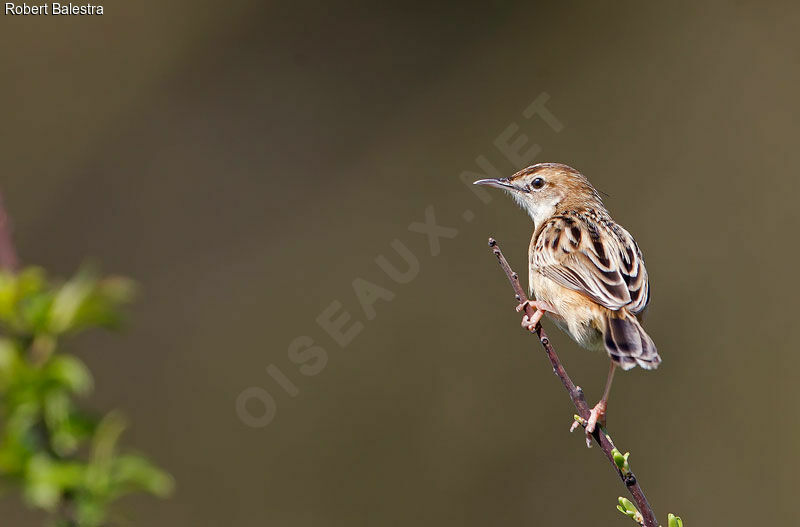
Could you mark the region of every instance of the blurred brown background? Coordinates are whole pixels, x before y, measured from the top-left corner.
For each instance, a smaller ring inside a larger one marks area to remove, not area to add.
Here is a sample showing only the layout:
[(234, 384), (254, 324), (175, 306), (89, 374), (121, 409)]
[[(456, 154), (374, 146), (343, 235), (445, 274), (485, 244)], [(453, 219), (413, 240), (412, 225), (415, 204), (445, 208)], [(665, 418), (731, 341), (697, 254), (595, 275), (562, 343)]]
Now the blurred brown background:
[[(88, 259), (136, 278), (143, 287), (125, 335), (89, 335), (74, 344), (96, 374), (97, 392), (89, 404), (102, 411), (118, 406), (134, 422), (125, 443), (149, 453), (178, 479), (173, 500), (135, 498), (121, 505), (135, 526), (629, 525), (613, 506), (624, 490), (598, 451), (584, 449), (582, 437), (566, 433), (574, 411), (535, 340), (521, 331), (510, 288), (486, 246), (486, 236), (495, 235), (521, 274), (532, 225), (520, 210), (499, 192), (485, 205), (458, 178), (482, 154), (505, 176), (517, 169), (492, 143), (512, 123), (542, 150), (535, 161), (560, 161), (581, 169), (603, 192), (614, 216), (634, 233), (645, 253), (654, 291), (647, 326), (665, 360), (659, 371), (622, 374), (612, 390), (608, 427), (618, 445), (633, 452), (631, 462), (663, 523), (669, 510), (680, 514), (688, 526), (791, 524), (798, 481), (795, 311), (798, 225), (800, 7), (795, 3), (529, 3), (409, 5), (213, 2), (110, 2), (102, 17), (0, 17), (1, 187), (14, 223), (21, 258), (66, 276)], [(548, 326), (568, 371), (595, 401), (606, 374), (606, 358), (584, 351)], [(266, 428), (248, 428), (236, 413), (237, 396), (252, 385), (272, 395), (278, 412)], [(334, 300), (365, 326), (349, 346), (338, 346), (314, 320)], [(381, 254), (403, 267), (389, 243), (397, 237), (419, 258), (420, 274), (407, 285), (392, 283), (373, 261)], [(287, 354), (290, 342), (305, 334), (327, 351), (328, 363), (317, 376), (304, 376)], [(459, 229), (432, 257), (426, 237), (407, 229), (432, 206), (439, 224)], [(375, 320), (366, 320), (350, 285), (359, 276), (393, 291), (393, 301), (377, 301)], [(1, 524), (25, 527), (42, 523), (9, 495), (0, 498)], [(521, 112), (543, 92), (563, 129), (557, 133), (539, 117), (525, 119)], [(275, 365), (298, 389), (292, 398), (266, 371)]]

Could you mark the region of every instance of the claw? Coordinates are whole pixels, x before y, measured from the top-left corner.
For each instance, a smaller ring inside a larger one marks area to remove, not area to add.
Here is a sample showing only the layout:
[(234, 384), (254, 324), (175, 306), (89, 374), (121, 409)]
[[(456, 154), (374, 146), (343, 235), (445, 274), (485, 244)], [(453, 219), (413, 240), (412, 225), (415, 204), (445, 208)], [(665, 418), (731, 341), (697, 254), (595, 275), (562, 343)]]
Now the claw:
[(555, 312), (553, 307), (546, 302), (534, 300), (528, 300), (521, 303), (516, 307), (516, 312), (524, 312), (529, 305), (537, 311), (531, 316), (525, 314), (522, 319), (521, 326), (531, 332), (535, 332), (536, 328), (546, 311)]
[(521, 312), (529, 306), (537, 310), (546, 311), (555, 313), (555, 309), (549, 303), (539, 300), (527, 300), (520, 303), (516, 308), (516, 312)]
[(602, 426), (605, 422), (605, 416), (607, 404), (606, 402), (601, 400), (590, 412), (590, 416), (588, 420), (584, 419), (576, 414), (573, 418), (574, 420), (570, 428), (570, 432), (572, 432), (582, 425), (585, 429), (585, 437), (587, 448), (592, 448), (593, 433), (599, 422)]
[(544, 312), (538, 309), (531, 318), (526, 313), (522, 319), (521, 326), (531, 332), (535, 332), (538, 324), (544, 314)]
[[(589, 419), (581, 423), (585, 425), (586, 440), (587, 448), (592, 448), (592, 436), (599, 422), (602, 426), (605, 422), (605, 418), (607, 405), (606, 401), (600, 400), (590, 412), (590, 416)], [(574, 424), (571, 432), (575, 428)]]

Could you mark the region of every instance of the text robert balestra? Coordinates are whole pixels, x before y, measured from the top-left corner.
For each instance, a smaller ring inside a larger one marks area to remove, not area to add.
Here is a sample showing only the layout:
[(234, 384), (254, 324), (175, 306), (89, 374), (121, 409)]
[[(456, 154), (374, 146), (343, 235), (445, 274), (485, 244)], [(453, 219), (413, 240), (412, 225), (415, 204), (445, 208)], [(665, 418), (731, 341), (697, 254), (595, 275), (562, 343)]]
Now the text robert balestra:
[(17, 16), (34, 15), (103, 15), (104, 9), (102, 5), (88, 4), (59, 3), (41, 4), (17, 4), (6, 1), (4, 11), (4, 15), (13, 15)]

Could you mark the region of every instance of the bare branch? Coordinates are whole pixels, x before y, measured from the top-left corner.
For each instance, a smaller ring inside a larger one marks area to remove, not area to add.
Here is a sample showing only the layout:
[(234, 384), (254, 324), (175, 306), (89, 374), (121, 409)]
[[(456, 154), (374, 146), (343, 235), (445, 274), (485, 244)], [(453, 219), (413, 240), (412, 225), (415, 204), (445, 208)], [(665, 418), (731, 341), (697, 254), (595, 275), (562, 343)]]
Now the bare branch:
[[(642, 515), (644, 527), (659, 527), (655, 516), (633, 472), (629, 471), (623, 472), (619, 469), (614, 461), (612, 451), (616, 448), (605, 430), (598, 426), (592, 435), (593, 439), (600, 447), (625, 486), (631, 494), (634, 502)], [(590, 409), (586, 401), (582, 390), (574, 384), (561, 363), (541, 325), (537, 325), (536, 333), (556, 374), (567, 391), (584, 425), (590, 416)], [(497, 258), (501, 267), (506, 274), (514, 290), (517, 301), (521, 303), (526, 301), (527, 297), (519, 281), (518, 275), (513, 271), (501, 251), (497, 243), (493, 238), (489, 238), (489, 245)], [(533, 316), (534, 312), (533, 308), (527, 304), (526, 310), (527, 316)]]

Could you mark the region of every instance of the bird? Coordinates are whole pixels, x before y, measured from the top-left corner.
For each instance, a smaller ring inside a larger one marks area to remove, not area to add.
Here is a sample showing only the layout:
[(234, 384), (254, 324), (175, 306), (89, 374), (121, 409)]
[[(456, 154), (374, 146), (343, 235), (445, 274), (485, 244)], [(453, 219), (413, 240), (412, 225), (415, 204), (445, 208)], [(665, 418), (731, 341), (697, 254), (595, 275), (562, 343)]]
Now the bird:
[(608, 399), (616, 368), (629, 370), (637, 366), (647, 370), (657, 369), (661, 361), (655, 344), (642, 325), (642, 319), (650, 299), (649, 279), (640, 248), (630, 233), (614, 221), (597, 191), (583, 174), (568, 165), (557, 163), (539, 163), (523, 169), (508, 178), (480, 179), (473, 184), (498, 188), (507, 192), (532, 219), (534, 228), (529, 248), (529, 292), (532, 299), (517, 305), (517, 312), (523, 312), (529, 305), (536, 310), (532, 316), (523, 315), (522, 327), (534, 333), (542, 317), (546, 316), (583, 348), (606, 352), (611, 361), (602, 398), (592, 409), (586, 424), (587, 445), (591, 446), (590, 437), (598, 424), (605, 425)]

